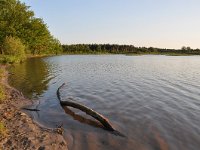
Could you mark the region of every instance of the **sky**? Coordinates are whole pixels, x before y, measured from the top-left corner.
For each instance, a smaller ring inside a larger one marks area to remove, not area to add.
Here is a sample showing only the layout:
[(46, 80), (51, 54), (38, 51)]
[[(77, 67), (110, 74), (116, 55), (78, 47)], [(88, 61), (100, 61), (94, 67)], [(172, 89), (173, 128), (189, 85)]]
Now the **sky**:
[(59, 1), (51, 0), (21, 0), (21, 1), (32, 7), (30, 9), (34, 11), (37, 18), (38, 17), (43, 18), (44, 22), (48, 25), (50, 32), (64, 44), (89, 44), (93, 43), (102, 44), (106, 43), (113, 44), (126, 44), (138, 46), (166, 48), (180, 48), (183, 46), (189, 46), (192, 48), (200, 48), (200, 0), (57, 0)]

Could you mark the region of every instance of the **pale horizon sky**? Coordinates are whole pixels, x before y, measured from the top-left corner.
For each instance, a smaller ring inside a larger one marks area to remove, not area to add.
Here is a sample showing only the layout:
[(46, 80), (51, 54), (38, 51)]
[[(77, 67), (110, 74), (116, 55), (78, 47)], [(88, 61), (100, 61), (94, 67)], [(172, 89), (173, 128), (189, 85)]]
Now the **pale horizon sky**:
[(61, 0), (57, 1), (53, 0), (21, 0), (31, 7), (30, 9), (35, 12), (36, 17), (41, 17), (48, 26), (51, 33), (60, 40), (62, 44), (89, 44), (93, 43), (102, 44), (108, 43), (113, 44), (126, 44), (138, 46), (166, 48), (180, 48), (183, 46), (189, 46), (192, 48), (200, 48), (200, 0), (83, 0)]

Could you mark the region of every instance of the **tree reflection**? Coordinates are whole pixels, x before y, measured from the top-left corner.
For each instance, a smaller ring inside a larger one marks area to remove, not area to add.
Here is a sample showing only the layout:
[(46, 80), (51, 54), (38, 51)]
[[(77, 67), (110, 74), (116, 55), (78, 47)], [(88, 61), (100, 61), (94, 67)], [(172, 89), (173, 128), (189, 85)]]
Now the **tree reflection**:
[(50, 79), (47, 78), (49, 77), (48, 64), (41, 58), (33, 58), (29, 59), (25, 62), (21, 64), (16, 64), (18, 65), (11, 66), (9, 70), (11, 74), (9, 78), (9, 84), (14, 87), (23, 92), (23, 94), (27, 97), (32, 99), (36, 99), (41, 95), (47, 90)]

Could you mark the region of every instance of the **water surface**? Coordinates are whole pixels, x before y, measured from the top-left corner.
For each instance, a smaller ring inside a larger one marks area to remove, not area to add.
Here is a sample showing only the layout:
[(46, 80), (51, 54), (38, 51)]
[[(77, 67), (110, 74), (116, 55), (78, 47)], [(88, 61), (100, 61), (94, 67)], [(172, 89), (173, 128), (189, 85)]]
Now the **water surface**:
[[(37, 108), (41, 110), (37, 113), (33, 112), (31, 116), (41, 124), (50, 127), (54, 127), (63, 124), (65, 131), (65, 137), (69, 143), (69, 149), (127, 149), (142, 149), (155, 150), (160, 149), (165, 150), (169, 149), (178, 150), (196, 150), (200, 148), (200, 72), (200, 57), (198, 56), (137, 56), (111, 55), (104, 55), (100, 56), (94, 55), (73, 55), (71, 56), (59, 56), (44, 58), (38, 58), (28, 59), (25, 63), (9, 68), (12, 74), (9, 80), (10, 84), (23, 92), (28, 97), (36, 101)], [(70, 108), (62, 109), (56, 96), (56, 89), (63, 83), (67, 83), (62, 90), (62, 99), (72, 98), (78, 102), (88, 106), (110, 119), (115, 128), (127, 137), (117, 136), (103, 129), (100, 124), (90, 117), (78, 110)]]

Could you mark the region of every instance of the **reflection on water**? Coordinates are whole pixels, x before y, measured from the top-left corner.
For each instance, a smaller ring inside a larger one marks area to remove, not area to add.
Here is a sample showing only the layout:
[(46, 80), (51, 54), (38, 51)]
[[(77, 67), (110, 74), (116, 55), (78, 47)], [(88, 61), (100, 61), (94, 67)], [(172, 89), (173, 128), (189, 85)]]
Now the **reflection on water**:
[(100, 123), (91, 119), (89, 119), (77, 114), (69, 108), (65, 106), (66, 107), (63, 107), (64, 110), (66, 114), (67, 114), (73, 117), (73, 119), (79, 121), (79, 122), (87, 124), (93, 126), (93, 127), (104, 128)]
[(33, 58), (21, 64), (17, 64), (13, 66), (10, 67), (10, 70), (11, 74), (9, 80), (10, 84), (12, 85), (21, 91), (23, 91), (28, 98), (36, 99), (44, 93), (44, 91), (46, 91), (48, 87), (48, 83), (50, 79), (49, 77), (48, 70), (48, 64), (41, 59), (37, 59)]
[[(125, 56), (121, 55), (89, 56), (76, 56), (60, 56), (45, 58), (30, 59), (25, 64), (17, 65), (10, 70), (13, 74), (10, 78), (10, 83), (22, 91), (27, 96), (40, 100), (39, 110), (39, 115), (33, 113), (32, 116), (40, 123), (50, 127), (55, 127), (59, 124), (63, 124), (66, 132), (65, 136), (69, 144), (69, 149), (77, 150), (84, 149), (143, 149), (154, 150), (158, 149), (165, 150), (171, 149), (176, 150), (197, 150), (200, 146), (200, 91), (200, 56), (194, 56), (175, 57), (169, 56)], [(56, 96), (56, 90), (62, 83), (66, 83), (62, 95), (62, 99), (73, 98), (78, 102), (90, 107), (110, 119), (115, 128), (127, 137), (117, 136), (109, 133), (101, 128), (99, 123), (89, 116), (76, 109), (68, 108), (62, 108)]]

